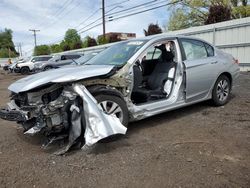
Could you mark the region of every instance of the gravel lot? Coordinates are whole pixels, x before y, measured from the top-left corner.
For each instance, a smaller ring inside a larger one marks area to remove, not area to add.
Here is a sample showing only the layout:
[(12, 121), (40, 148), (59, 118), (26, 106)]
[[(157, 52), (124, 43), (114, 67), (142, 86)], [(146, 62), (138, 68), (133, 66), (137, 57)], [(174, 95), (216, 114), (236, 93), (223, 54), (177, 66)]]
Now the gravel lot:
[[(41, 149), (41, 138), (24, 136), (21, 129), (13, 122), (0, 120), (0, 187), (117, 187), (232, 187), (250, 187), (250, 73), (242, 73), (233, 92), (231, 101), (224, 107), (213, 107), (207, 102), (202, 103), (149, 118), (129, 125), (128, 133), (122, 138), (116, 141), (108, 143), (98, 143), (89, 153), (80, 150), (72, 151), (65, 156), (54, 156), (52, 149), (46, 150)], [(22, 76), (8, 74), (0, 71), (0, 106), (4, 106), (8, 100), (8, 85)]]

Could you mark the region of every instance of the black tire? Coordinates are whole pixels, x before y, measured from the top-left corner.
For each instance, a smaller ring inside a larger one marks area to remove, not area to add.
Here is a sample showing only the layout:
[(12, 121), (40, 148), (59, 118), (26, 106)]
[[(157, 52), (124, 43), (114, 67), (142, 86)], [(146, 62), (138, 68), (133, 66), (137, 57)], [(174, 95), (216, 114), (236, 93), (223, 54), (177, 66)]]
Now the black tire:
[[(217, 80), (214, 86), (212, 93), (212, 101), (215, 106), (222, 106), (226, 104), (229, 100), (230, 99), (231, 85), (230, 79), (225, 75), (221, 75)], [(225, 87), (223, 86), (221, 85), (225, 85)], [(226, 85), (227, 82), (227, 87)], [(222, 84), (223, 83), (225, 84)]]
[[(94, 96), (100, 106), (101, 102), (108, 101), (109, 101), (117, 104), (120, 108), (122, 112), (122, 118), (121, 123), (126, 127), (127, 127), (129, 119), (128, 109), (127, 108), (126, 104), (124, 100), (117, 96), (111, 95), (101, 94), (97, 94), (99, 95)], [(119, 119), (119, 113), (118, 113), (116, 115)], [(102, 108), (104, 107), (101, 104)], [(108, 106), (109, 102), (107, 104)], [(103, 110), (105, 111), (104, 108)], [(112, 110), (115, 111), (117, 110)], [(110, 104), (112, 104), (111, 102)]]
[(20, 73), (23, 75), (28, 74), (30, 71), (31, 70), (27, 67), (23, 67), (20, 69)]
[(51, 69), (54, 68), (50, 66), (46, 66), (45, 68), (44, 66), (44, 71), (46, 71)]

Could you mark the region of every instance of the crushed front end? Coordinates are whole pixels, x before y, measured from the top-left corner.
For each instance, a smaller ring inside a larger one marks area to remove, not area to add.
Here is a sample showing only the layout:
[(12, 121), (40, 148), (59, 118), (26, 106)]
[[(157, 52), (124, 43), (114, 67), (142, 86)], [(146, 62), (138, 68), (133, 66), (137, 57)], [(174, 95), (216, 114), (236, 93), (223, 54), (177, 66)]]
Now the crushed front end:
[(118, 118), (108, 115), (98, 108), (97, 103), (93, 97), (83, 85), (75, 84), (64, 85), (60, 84), (54, 84), (38, 88), (25, 92), (11, 94), (11, 100), (7, 105), (7, 107), (0, 110), (0, 118), (11, 121), (15, 121), (19, 124), (21, 124), (24, 130), (24, 134), (29, 134), (33, 135), (37, 133), (42, 133), (48, 138), (46, 146), (56, 140), (63, 139), (68, 141), (66, 146), (57, 154), (64, 154), (72, 145), (77, 144), (81, 146), (88, 146), (92, 145), (101, 139), (114, 134), (125, 134), (126, 128), (119, 122)]

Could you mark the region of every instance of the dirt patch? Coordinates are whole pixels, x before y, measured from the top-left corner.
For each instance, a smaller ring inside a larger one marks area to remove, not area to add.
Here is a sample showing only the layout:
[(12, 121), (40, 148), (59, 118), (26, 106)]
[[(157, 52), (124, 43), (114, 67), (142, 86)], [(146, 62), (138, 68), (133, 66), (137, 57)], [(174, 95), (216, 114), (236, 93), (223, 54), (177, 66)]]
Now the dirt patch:
[[(205, 102), (156, 116), (130, 124), (127, 134), (119, 140), (109, 143), (98, 143), (90, 152), (78, 151), (73, 151), (65, 156), (54, 156), (51, 151), (41, 149), (41, 139), (37, 137), (28, 137), (23, 135), (21, 130), (15, 123), (6, 121), (0, 119), (0, 187), (125, 187), (250, 187), (250, 73), (242, 73), (235, 86), (231, 101), (223, 107), (213, 107)], [(9, 99), (8, 85), (22, 76), (0, 72), (0, 105), (4, 106)]]

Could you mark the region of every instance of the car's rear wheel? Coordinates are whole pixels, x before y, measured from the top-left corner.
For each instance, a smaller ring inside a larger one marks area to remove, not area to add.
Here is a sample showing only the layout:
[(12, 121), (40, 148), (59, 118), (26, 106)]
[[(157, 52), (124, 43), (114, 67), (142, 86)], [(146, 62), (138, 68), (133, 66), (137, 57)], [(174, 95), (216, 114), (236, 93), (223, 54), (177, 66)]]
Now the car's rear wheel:
[(219, 106), (225, 105), (229, 100), (230, 93), (231, 89), (231, 83), (229, 79), (226, 75), (221, 75), (217, 80), (214, 86), (212, 96), (212, 100), (214, 104), (214, 105)]
[(104, 112), (108, 114), (112, 114), (116, 116), (120, 121), (123, 125), (127, 127), (129, 118), (128, 111), (126, 104), (124, 100), (117, 96), (112, 95), (98, 94), (100, 95), (96, 95), (95, 97), (98, 103), (98, 105)]
[(20, 69), (20, 73), (24, 75), (29, 73), (30, 71), (31, 70), (27, 67), (23, 67)]

